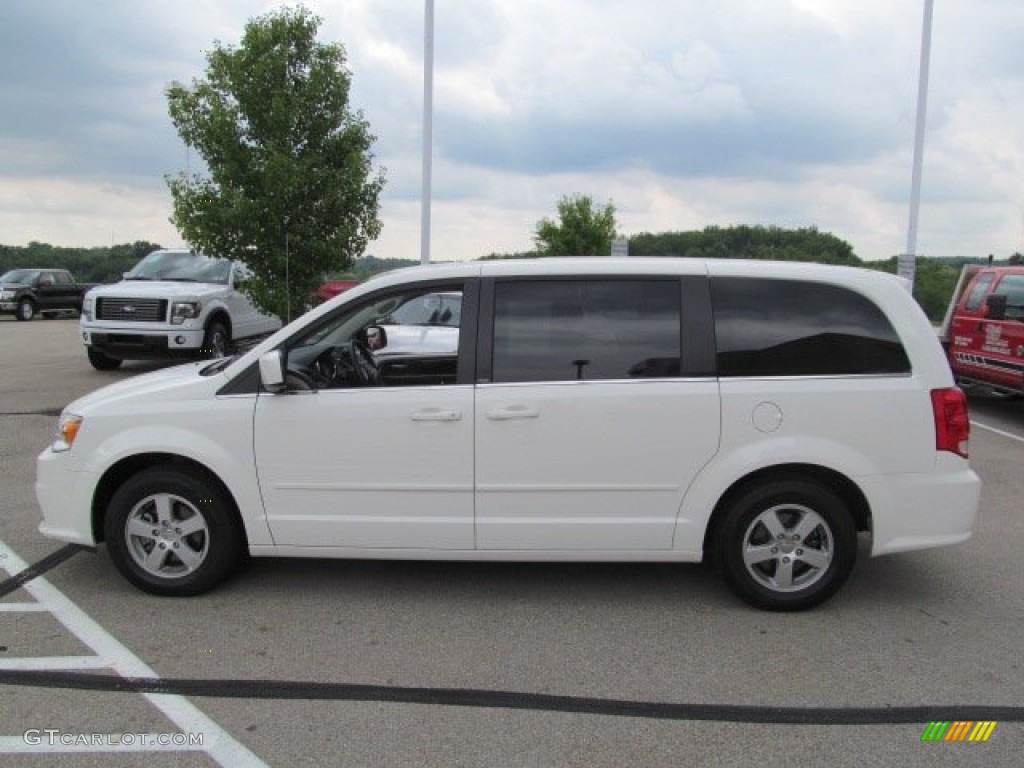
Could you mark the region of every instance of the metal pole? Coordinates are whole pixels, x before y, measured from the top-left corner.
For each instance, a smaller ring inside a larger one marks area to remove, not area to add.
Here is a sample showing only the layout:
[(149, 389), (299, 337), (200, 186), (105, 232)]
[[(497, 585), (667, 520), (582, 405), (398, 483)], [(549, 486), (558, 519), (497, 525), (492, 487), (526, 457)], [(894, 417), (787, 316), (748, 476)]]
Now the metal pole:
[(424, 67), (423, 126), (422, 169), (421, 228), (421, 263), (426, 264), (430, 262), (431, 193), (432, 159), (433, 84), (434, 12), (434, 0), (425, 0)]
[[(925, 0), (920, 61), (917, 107), (910, 208), (906, 254), (911, 260), (916, 256), (922, 173), (924, 143), (926, 124), (932, 23), (933, 15), (933, 0)], [(908, 277), (913, 281), (913, 267)]]

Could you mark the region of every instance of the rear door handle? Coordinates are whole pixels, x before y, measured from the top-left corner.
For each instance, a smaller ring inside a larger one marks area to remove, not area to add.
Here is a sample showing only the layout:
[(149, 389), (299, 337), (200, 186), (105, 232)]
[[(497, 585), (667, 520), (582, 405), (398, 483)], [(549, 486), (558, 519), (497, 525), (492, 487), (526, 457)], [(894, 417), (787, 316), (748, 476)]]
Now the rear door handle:
[(419, 422), (437, 421), (444, 422), (452, 422), (462, 420), (462, 415), (461, 411), (437, 408), (426, 408), (411, 414), (411, 420)]
[(529, 406), (519, 405), (515, 405), (504, 408), (487, 411), (486, 414), (488, 419), (497, 421), (514, 420), (531, 419), (538, 418), (540, 414), (538, 410)]

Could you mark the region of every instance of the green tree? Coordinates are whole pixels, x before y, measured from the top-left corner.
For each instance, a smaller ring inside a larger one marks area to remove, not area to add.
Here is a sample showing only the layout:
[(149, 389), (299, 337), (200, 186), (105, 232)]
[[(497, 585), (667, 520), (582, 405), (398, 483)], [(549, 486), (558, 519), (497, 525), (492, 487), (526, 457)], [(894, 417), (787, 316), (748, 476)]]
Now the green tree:
[(593, 199), (586, 195), (564, 196), (557, 204), (558, 221), (546, 218), (538, 222), (534, 237), (539, 253), (545, 256), (555, 256), (610, 255), (611, 244), (616, 234), (615, 207), (610, 201), (602, 210), (596, 210)]
[(373, 171), (371, 148), (374, 139), (361, 113), (349, 109), (350, 72), (346, 69), (343, 45), (316, 42), (321, 19), (303, 8), (286, 8), (249, 20), (239, 47), (217, 43), (207, 55), (206, 80), (193, 80), (190, 87), (175, 82), (166, 90), (171, 118), (181, 138), (204, 159), (209, 175), (167, 177), (173, 201), (172, 221), (189, 243), (209, 254), (243, 261), (253, 273), (241, 287), (259, 307), (287, 320), (306, 305), (314, 287), (326, 272), (346, 270), (380, 232), (378, 198), (384, 182), (382, 171)]
[(814, 227), (795, 229), (740, 225), (729, 227), (710, 226), (698, 231), (669, 232), (656, 234), (644, 233), (630, 237), (630, 255), (679, 256), (695, 258), (735, 258), (790, 261), (812, 261), (822, 263), (857, 265), (861, 263), (850, 244), (831, 234), (821, 232)]

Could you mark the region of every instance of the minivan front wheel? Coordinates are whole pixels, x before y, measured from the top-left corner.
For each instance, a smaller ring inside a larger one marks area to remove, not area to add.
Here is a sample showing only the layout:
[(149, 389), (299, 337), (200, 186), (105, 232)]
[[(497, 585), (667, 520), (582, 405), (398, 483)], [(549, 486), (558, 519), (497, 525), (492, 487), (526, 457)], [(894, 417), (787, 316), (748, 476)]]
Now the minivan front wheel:
[(786, 478), (767, 482), (747, 490), (729, 505), (719, 532), (718, 555), (727, 583), (739, 597), (753, 606), (767, 610), (794, 611), (811, 608), (828, 599), (840, 588), (850, 574), (856, 557), (857, 537), (852, 518), (844, 502), (827, 487), (803, 478)]
[(132, 584), (149, 593), (168, 596), (196, 595), (209, 590), (225, 579), (243, 557), (243, 539), (232, 504), (218, 485), (200, 473), (187, 473), (175, 467), (148, 468), (126, 481), (111, 498), (103, 524), (108, 551), (116, 567)]

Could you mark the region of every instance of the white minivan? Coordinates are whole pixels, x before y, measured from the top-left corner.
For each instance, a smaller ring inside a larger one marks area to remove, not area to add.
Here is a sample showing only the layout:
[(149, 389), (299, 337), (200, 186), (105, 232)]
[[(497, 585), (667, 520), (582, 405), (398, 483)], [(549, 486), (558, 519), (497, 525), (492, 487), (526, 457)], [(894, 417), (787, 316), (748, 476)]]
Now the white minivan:
[[(117, 567), (136, 587), (160, 595), (203, 593), (225, 579), (245, 555), (335, 558), (555, 561), (714, 561), (738, 596), (761, 609), (794, 610), (815, 606), (836, 592), (851, 572), (863, 532), (874, 555), (960, 543), (970, 538), (981, 487), (967, 460), (969, 416), (932, 327), (897, 277), (860, 269), (738, 260), (582, 258), (480, 262), (412, 268), (374, 278), (310, 312), (240, 357), (170, 368), (107, 386), (68, 405), (59, 419), (55, 440), (38, 458), (37, 492), (46, 536), (90, 546), (103, 542)], [(385, 342), (389, 321), (404, 306), (439, 294), (459, 301), (457, 336), (450, 347), (427, 346), (376, 356), (367, 342)]]

